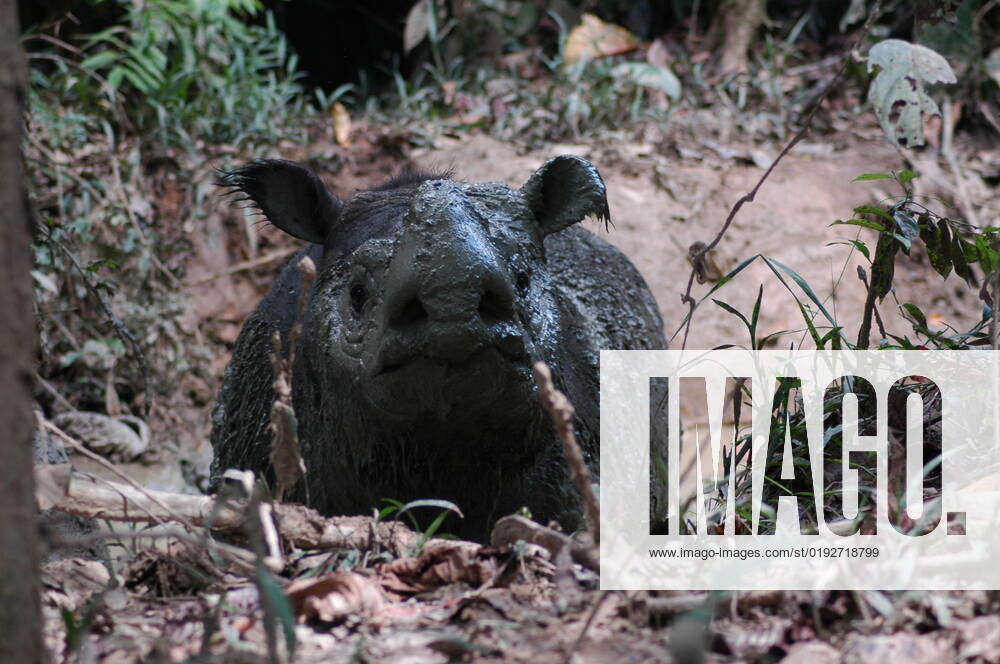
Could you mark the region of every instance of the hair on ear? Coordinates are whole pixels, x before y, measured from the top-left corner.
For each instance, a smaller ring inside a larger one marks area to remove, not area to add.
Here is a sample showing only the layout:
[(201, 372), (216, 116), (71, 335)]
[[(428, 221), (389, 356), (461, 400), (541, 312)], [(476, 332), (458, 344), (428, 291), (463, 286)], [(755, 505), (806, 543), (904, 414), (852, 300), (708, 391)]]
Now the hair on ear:
[(297, 163), (283, 160), (257, 160), (231, 171), (221, 171), (220, 185), (232, 188), (244, 195), (240, 200), (250, 200), (270, 222), (288, 234), (313, 243), (322, 244), (339, 219), (342, 203), (329, 192), (321, 180), (309, 169)]
[(544, 234), (556, 232), (581, 221), (588, 216), (593, 216), (605, 222), (606, 228), (610, 221), (610, 213), (606, 195), (606, 187), (596, 167), (588, 161), (572, 155), (563, 155), (551, 159), (536, 171), (519, 190), (538, 221)]

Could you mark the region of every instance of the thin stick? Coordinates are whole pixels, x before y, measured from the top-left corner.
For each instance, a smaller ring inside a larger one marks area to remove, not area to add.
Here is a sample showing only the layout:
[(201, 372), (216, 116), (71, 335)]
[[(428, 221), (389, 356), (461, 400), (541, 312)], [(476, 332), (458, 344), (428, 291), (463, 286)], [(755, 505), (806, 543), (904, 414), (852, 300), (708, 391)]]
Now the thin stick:
[(590, 481), (589, 473), (581, 450), (576, 440), (573, 425), (574, 408), (568, 398), (554, 386), (550, 369), (544, 362), (538, 362), (533, 367), (534, 378), (540, 389), (539, 396), (541, 403), (552, 419), (559, 437), (563, 444), (563, 451), (569, 465), (572, 479), (580, 494), (595, 545), (600, 543), (600, 517), (599, 504)]
[(598, 611), (604, 602), (614, 591), (603, 591), (601, 596), (595, 604), (590, 613), (581, 631), (569, 652), (567, 654), (565, 661), (568, 664), (572, 662), (574, 656), (579, 650), (585, 636), (595, 618)]
[[(41, 426), (55, 434), (75, 449), (78, 453), (91, 459), (116, 476), (123, 480), (145, 498), (166, 512), (173, 519), (189, 530), (193, 528), (192, 524), (184, 517), (159, 500), (148, 490), (141, 486), (102, 457), (89, 450), (81, 443), (64, 432), (60, 428), (36, 414)], [(162, 519), (150, 513), (157, 522), (162, 523)]]
[(726, 234), (736, 215), (745, 203), (753, 202), (758, 191), (784, 156), (807, 135), (815, 114), (834, 87), (842, 78), (849, 64), (856, 55), (858, 48), (868, 33), (875, 18), (881, 11), (881, 2), (876, 2), (865, 23), (861, 35), (848, 55), (844, 57), (842, 65), (815, 101), (803, 120), (802, 126), (767, 169), (752, 190), (736, 201), (729, 213), (723, 225), (713, 240), (693, 256), (693, 265), (685, 291), (680, 300), (690, 308), (685, 322), (682, 350), (686, 348), (690, 328), (697, 302), (690, 294), (701, 261), (711, 250), (715, 248)]
[(250, 260), (241, 262), (231, 266), (227, 269), (196, 281), (183, 283), (183, 286), (187, 288), (199, 286), (206, 284), (223, 277), (265, 265), (286, 257), (298, 251), (300, 247), (289, 247), (284, 249), (278, 250)]

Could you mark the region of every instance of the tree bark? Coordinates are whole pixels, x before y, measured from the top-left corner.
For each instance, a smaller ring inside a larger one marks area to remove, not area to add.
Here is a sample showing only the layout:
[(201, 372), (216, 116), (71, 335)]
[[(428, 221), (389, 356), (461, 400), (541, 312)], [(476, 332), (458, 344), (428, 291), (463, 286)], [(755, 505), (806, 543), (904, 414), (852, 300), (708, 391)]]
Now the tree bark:
[(16, 1), (0, 0), (0, 460), (0, 630), (0, 662), (39, 664), (43, 661), (35, 504), (33, 492), (32, 411), (32, 372), (37, 338), (32, 309), (31, 258), (31, 233), (20, 148), (25, 85), (24, 62), (19, 49)]
[(719, 58), (719, 71), (724, 74), (744, 71), (748, 70), (748, 52), (754, 41), (758, 30), (763, 23), (766, 16), (765, 9), (765, 0), (724, 0), (719, 6), (711, 31), (716, 48), (721, 51)]

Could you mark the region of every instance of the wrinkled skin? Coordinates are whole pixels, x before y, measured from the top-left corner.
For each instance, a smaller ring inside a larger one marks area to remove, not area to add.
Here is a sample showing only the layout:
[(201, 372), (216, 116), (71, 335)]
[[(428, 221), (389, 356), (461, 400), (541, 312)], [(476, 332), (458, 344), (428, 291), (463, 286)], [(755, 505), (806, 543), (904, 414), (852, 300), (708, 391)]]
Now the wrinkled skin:
[(576, 432), (589, 464), (596, 472), (598, 455), (598, 350), (665, 348), (660, 315), (645, 283), (627, 259), (609, 244), (575, 224), (588, 215), (609, 219), (603, 181), (593, 166), (580, 158), (563, 156), (546, 163), (517, 191), (499, 183), (461, 183), (445, 175), (407, 174), (345, 202), (333, 198), (314, 174), (291, 162), (258, 161), (228, 175), (228, 182), (246, 194), (277, 227), (312, 244), (287, 264), (274, 287), (243, 326), (213, 414), (214, 477), (233, 467), (269, 475), (269, 408), (273, 401), (270, 338), (276, 328), (286, 343), (295, 317), (301, 254), (313, 258), (319, 273), (309, 298), (293, 372), (293, 400), (307, 473), (293, 495), (327, 514), (371, 513), (384, 497), (404, 501), (437, 497), (455, 502), (466, 516), (446, 523), (445, 530), (467, 538), (485, 539), (494, 520), (525, 505), (542, 522), (557, 518), (569, 530), (580, 525), (580, 506), (551, 423), (539, 404), (530, 365), (540, 360), (550, 364), (558, 384), (576, 406)]

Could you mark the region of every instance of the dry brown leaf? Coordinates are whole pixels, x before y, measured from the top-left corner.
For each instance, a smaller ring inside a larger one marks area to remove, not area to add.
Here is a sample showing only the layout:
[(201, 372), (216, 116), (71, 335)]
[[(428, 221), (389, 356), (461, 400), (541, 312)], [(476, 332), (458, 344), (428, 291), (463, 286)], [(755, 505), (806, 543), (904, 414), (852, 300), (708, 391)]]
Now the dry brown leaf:
[(456, 81), (446, 81), (440, 84), (443, 92), (443, 100), (445, 104), (450, 106), (453, 102), (455, 98), (456, 86)]
[(75, 558), (69, 558), (47, 563), (41, 566), (41, 578), (43, 589), (43, 600), (45, 604), (75, 611), (95, 593), (105, 589), (110, 581), (110, 575), (105, 565), (100, 561)]
[(67, 463), (59, 464), (48, 464), (43, 463), (34, 465), (35, 485), (35, 496), (39, 510), (47, 510), (60, 503), (69, 491), (71, 468), (71, 464)]
[(634, 50), (638, 47), (638, 41), (628, 30), (619, 26), (605, 22), (590, 13), (582, 15), (581, 23), (572, 29), (568, 35), (564, 53), (564, 58), (566, 65), (571, 65), (580, 60), (625, 53)]
[(930, 634), (917, 635), (905, 633), (898, 633), (889, 635), (860, 636), (849, 639), (840, 661), (843, 664), (870, 664), (874, 662), (906, 662), (910, 664), (939, 664), (950, 660), (948, 645), (938, 635)]
[(370, 615), (381, 609), (384, 604), (384, 598), (378, 586), (366, 577), (352, 572), (335, 572), (318, 578), (301, 579), (291, 583), (286, 591), (300, 622), (336, 623), (350, 615)]
[(976, 617), (971, 620), (958, 622), (955, 626), (961, 636), (962, 642), (959, 659), (965, 661), (974, 657), (981, 657), (984, 661), (991, 662), (1000, 661), (1000, 616), (994, 615)]
[(646, 54), (646, 59), (649, 64), (666, 69), (669, 69), (670, 55), (665, 45), (662, 40), (658, 39), (652, 42), (649, 47)]
[(345, 147), (350, 146), (351, 120), (349, 113), (342, 103), (338, 102), (334, 102), (331, 106), (330, 113), (333, 125), (335, 139), (338, 145)]
[(839, 658), (839, 654), (837, 650), (825, 643), (818, 641), (795, 643), (788, 651), (784, 659), (781, 660), (781, 664), (836, 664)]
[(495, 556), (496, 550), (491, 548), (475, 546), (460, 542), (447, 542), (426, 548), (418, 558), (400, 558), (380, 568), (381, 584), (386, 590), (400, 594), (412, 594), (429, 591), (444, 585), (456, 583), (465, 583), (476, 588), (492, 579), (498, 568)]

